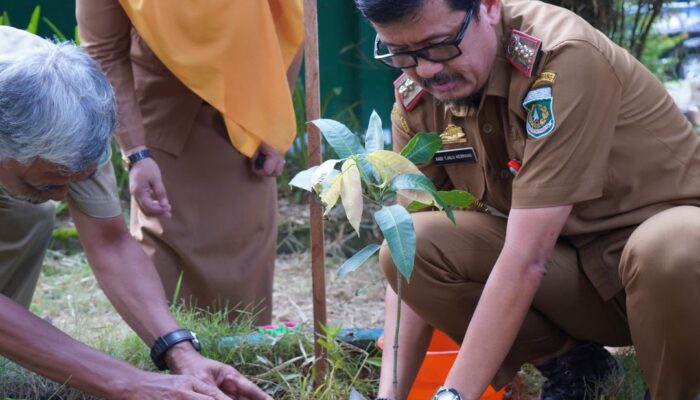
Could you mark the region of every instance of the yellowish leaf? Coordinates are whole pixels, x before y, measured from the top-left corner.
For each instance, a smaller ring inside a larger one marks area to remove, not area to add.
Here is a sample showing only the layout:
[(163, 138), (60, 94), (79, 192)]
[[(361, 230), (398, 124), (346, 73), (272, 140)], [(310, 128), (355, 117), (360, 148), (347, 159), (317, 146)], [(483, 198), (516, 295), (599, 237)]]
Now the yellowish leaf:
[(348, 220), (358, 235), (359, 236), (359, 231), (363, 208), (362, 188), (360, 174), (356, 161), (352, 159), (348, 159), (342, 166), (341, 172), (342, 178), (341, 200)]
[(366, 155), (366, 158), (375, 166), (383, 180), (382, 186), (386, 185), (392, 179), (396, 176), (406, 173), (421, 175), (423, 175), (412, 162), (399, 154), (391, 151), (383, 150), (377, 150)]
[(416, 201), (421, 203), (430, 205), (434, 204), (434, 199), (433, 195), (428, 192), (420, 190), (399, 190), (397, 193), (410, 201)]
[(329, 186), (320, 196), (321, 201), (325, 204), (325, 210), (324, 215), (327, 215), (336, 204), (341, 192), (343, 174), (339, 174), (334, 177)]

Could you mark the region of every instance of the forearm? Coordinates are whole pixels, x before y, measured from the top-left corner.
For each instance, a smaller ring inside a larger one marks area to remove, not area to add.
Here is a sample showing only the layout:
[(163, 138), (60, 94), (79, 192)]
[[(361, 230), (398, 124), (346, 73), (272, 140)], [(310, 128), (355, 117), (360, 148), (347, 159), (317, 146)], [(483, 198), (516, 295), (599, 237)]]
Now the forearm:
[(69, 206), (88, 260), (98, 282), (110, 301), (119, 313), (138, 335), (150, 346), (154, 343), (156, 338), (178, 328), (177, 323), (170, 312), (163, 288), (155, 268), (141, 247), (129, 233), (122, 216), (101, 219), (86, 216), (69, 202)]
[(522, 261), (502, 255), (498, 260), (487, 282), (464, 339), (457, 359), (450, 372), (446, 381), (446, 386), (456, 388), (467, 399), (478, 399), (487, 387), (505, 358), (515, 339), (539, 286), (542, 274), (532, 269), (507, 268), (507, 265), (517, 265)]
[(571, 210), (571, 205), (538, 209), (512, 209), (508, 218), (505, 243), (489, 277), (470, 322), (457, 359), (448, 376), (446, 384), (459, 390), (466, 399), (478, 399), (490, 382), (512, 346), (537, 291), (560, 233)]
[(149, 347), (153, 344), (156, 338), (164, 334), (177, 329), (178, 325), (171, 313), (157, 272), (139, 244), (130, 237), (120, 239), (107, 246), (102, 246), (99, 251), (91, 251), (86, 249), (87, 256), (96, 278), (100, 286), (115, 308), (124, 319), (144, 341)]
[(83, 344), (76, 341), (43, 320), (37, 317), (0, 294), (0, 354), (28, 369), (61, 383), (107, 398), (119, 398), (120, 393), (130, 381), (136, 379), (140, 371), (127, 363), (114, 359)]
[(394, 387), (394, 355), (395, 333), (397, 318), (398, 297), (391, 287), (387, 285), (385, 300), (385, 317), (381, 373), (378, 393), (378, 397), (390, 399), (401, 399), (406, 398), (427, 350), (432, 335), (432, 327), (408, 307), (402, 302), (399, 335), (397, 379), (398, 383), (396, 393)]

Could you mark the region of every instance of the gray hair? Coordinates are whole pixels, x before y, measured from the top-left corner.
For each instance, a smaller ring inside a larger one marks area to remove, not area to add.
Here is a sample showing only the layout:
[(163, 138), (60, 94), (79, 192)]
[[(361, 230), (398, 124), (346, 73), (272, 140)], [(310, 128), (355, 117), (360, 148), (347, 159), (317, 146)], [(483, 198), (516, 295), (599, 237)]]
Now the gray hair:
[(63, 166), (70, 172), (79, 172), (96, 163), (107, 149), (117, 121), (115, 97), (111, 85), (96, 63), (82, 50), (71, 43), (51, 43), (47, 41), (45, 45), (0, 56), (0, 160), (13, 159), (23, 164), (27, 164), (38, 158)]

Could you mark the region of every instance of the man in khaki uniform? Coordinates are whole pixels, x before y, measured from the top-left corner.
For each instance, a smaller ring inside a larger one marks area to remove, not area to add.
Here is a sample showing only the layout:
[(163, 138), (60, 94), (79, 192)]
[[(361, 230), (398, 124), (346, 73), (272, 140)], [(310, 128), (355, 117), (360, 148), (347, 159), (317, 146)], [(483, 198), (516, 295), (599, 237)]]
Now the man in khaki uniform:
[[(54, 44), (14, 28), (0, 26), (0, 294), (0, 354), (51, 379), (109, 399), (189, 399), (214, 398), (222, 400), (237, 396), (262, 400), (270, 398), (230, 366), (203, 357), (197, 352), (200, 343), (190, 331), (180, 329), (171, 314), (155, 270), (138, 244), (130, 235), (123, 220), (108, 151), (109, 142), (116, 124), (116, 105), (112, 88), (94, 61), (72, 44)], [(146, 343), (153, 346), (152, 356), (160, 367), (170, 367), (174, 375), (157, 374), (140, 370), (129, 364), (112, 358), (70, 338), (28, 310), (53, 226), (54, 207), (48, 200), (63, 200), (67, 202), (89, 262), (101, 287), (117, 310)]]
[[(168, 297), (172, 297), (182, 273), (181, 298), (196, 306), (216, 310), (228, 309), (232, 318), (242, 309), (255, 310), (258, 324), (269, 324), (272, 316), (272, 294), (277, 232), (277, 194), (275, 177), (281, 174), (284, 161), (283, 154), (296, 133), (289, 86), (296, 78), (299, 65), (291, 60), (300, 49), (292, 33), (301, 32), (301, 20), (289, 11), (298, 0), (273, 0), (249, 1), (211, 0), (194, 13), (192, 4), (185, 2), (174, 5), (164, 2), (145, 3), (120, 0), (77, 0), (76, 11), (83, 46), (99, 63), (114, 86), (118, 101), (120, 122), (116, 137), (125, 156), (131, 159), (129, 177), (132, 197), (131, 230), (157, 268)], [(290, 42), (287, 49), (265, 47), (267, 39), (279, 37), (280, 43)], [(256, 20), (268, 14), (273, 17), (256, 25)], [(277, 24), (290, 19), (289, 30)], [(236, 135), (242, 126), (252, 133)], [(274, 142), (287, 137), (287, 143), (274, 146)], [(255, 163), (259, 154), (264, 155), (264, 162)], [(272, 88), (279, 89), (275, 95), (268, 95)]]
[[(456, 212), (456, 227), (440, 214), (418, 213), (413, 216), (417, 237), (416, 266), (410, 281), (403, 287), (403, 301), (410, 307), (401, 317), (400, 393), (394, 393), (391, 383), (392, 360), (384, 360), (379, 397), (404, 398), (434, 326), (462, 344), (458, 357), (436, 399), (476, 399), (489, 383), (502, 387), (524, 361), (537, 365), (552, 382), (545, 383), (543, 398), (583, 398), (587, 393), (562, 393), (564, 371), (585, 369), (576, 360), (599, 363), (607, 358), (601, 348), (587, 341), (610, 346), (634, 345), (653, 399), (694, 399), (700, 392), (700, 351), (695, 337), (700, 329), (700, 184), (700, 140), (659, 82), (629, 54), (571, 12), (538, 1), (516, 0), (356, 0), (357, 5), (378, 31), (375, 58), (406, 73), (396, 82), (397, 102), (391, 115), (395, 150), (401, 148), (417, 132), (438, 132), (444, 144), (432, 162), (420, 167), (440, 190), (466, 189), (478, 199), (473, 210)], [(380, 260), (391, 285), (396, 283), (396, 271), (385, 251)], [(393, 331), (395, 316), (388, 310), (386, 330)], [(389, 289), (389, 305), (397, 300)], [(594, 368), (613, 369), (603, 362)], [(573, 351), (577, 356), (560, 364)], [(584, 378), (599, 377), (593, 370)]]

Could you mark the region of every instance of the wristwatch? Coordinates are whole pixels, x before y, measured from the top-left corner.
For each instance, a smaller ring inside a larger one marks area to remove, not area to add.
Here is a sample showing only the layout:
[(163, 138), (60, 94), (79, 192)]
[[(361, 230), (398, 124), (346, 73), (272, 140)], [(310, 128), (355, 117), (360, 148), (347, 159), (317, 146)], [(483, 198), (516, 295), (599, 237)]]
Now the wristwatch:
[(443, 387), (441, 386), (437, 391), (431, 400), (463, 400), (463, 398), (460, 394), (456, 389)]
[(152, 155), (149, 149), (142, 149), (128, 156), (124, 157), (124, 161), (126, 164), (128, 170), (130, 170), (135, 163), (144, 159), (148, 158), (152, 158)]
[(158, 369), (162, 371), (168, 369), (165, 360), (165, 355), (172, 347), (181, 342), (190, 341), (195, 350), (199, 352), (201, 350), (201, 346), (196, 334), (188, 329), (178, 329), (156, 339), (155, 343), (151, 348), (150, 355), (152, 360)]

